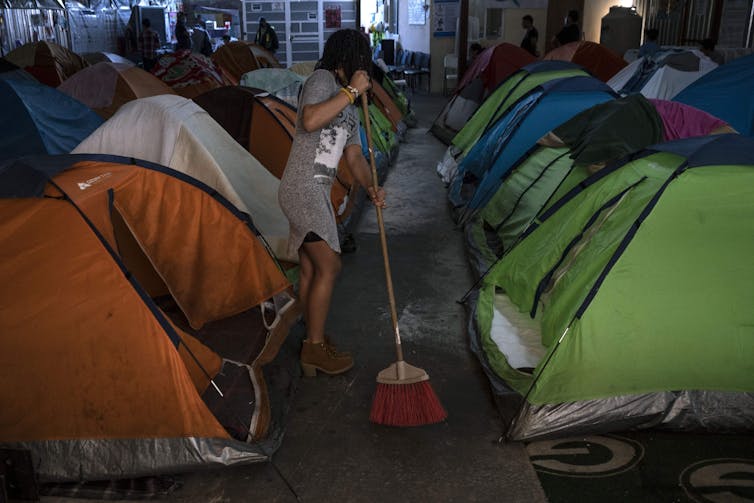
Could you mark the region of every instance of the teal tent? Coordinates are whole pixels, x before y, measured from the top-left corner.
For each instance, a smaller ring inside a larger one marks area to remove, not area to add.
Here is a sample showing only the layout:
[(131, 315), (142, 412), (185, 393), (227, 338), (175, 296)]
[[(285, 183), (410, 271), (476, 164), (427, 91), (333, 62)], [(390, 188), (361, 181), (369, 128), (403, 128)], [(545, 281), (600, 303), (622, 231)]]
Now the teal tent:
[(497, 393), (517, 393), (523, 400), (508, 431), (508, 437), (517, 440), (655, 426), (681, 429), (754, 430), (754, 263), (750, 260), (754, 247), (754, 139), (723, 134), (660, 144), (605, 168), (583, 180), (541, 214), (516, 245), (492, 269), (471, 299), (470, 339)]

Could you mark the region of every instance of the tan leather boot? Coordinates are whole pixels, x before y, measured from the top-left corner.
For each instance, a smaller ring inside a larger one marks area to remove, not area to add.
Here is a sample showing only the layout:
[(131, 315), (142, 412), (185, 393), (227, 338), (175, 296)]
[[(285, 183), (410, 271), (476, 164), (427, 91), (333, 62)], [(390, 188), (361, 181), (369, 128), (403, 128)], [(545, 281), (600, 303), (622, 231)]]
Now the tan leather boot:
[(354, 363), (351, 355), (338, 352), (333, 345), (326, 342), (314, 344), (304, 339), (301, 354), (301, 364), (304, 375), (308, 377), (315, 377), (317, 370), (332, 375), (343, 373), (352, 368)]

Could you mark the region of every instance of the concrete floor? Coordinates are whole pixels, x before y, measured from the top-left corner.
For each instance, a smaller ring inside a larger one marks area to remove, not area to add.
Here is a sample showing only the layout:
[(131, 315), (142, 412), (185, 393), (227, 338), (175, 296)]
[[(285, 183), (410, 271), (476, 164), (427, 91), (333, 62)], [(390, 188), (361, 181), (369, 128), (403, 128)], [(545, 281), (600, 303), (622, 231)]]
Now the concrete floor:
[(412, 98), (420, 126), (410, 130), (385, 184), (389, 207), (384, 211), (406, 361), (429, 371), (431, 384), (448, 411), (450, 417), (441, 424), (410, 429), (389, 428), (370, 424), (368, 417), (377, 372), (395, 360), (376, 220), (372, 206), (366, 207), (356, 230), (357, 252), (343, 256), (343, 271), (337, 287), (327, 329), (340, 346), (355, 353), (356, 367), (344, 376), (303, 378), (291, 410), (284, 442), (271, 463), (200, 472), (177, 477), (183, 486), (166, 500), (184, 502), (233, 502), (264, 501), (278, 502), (489, 501), (532, 502), (546, 501), (544, 494), (522, 444), (498, 444), (503, 427), (486, 379), (467, 345), (464, 308), (455, 302), (473, 282), (465, 258), (462, 235), (452, 224), (446, 200), (446, 190), (434, 170), (446, 147), (426, 131), (445, 102), (443, 97), (416, 95)]

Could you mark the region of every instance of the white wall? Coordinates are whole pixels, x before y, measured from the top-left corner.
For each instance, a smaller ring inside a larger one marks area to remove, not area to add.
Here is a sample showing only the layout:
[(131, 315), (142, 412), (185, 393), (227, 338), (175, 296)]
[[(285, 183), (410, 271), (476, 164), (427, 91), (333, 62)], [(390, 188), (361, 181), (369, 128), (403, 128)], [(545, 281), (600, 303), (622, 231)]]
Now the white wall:
[[(521, 20), (524, 15), (532, 15), (534, 27), (537, 29), (539, 35), (537, 47), (540, 56), (544, 54), (545, 40), (545, 33), (547, 16), (547, 12), (546, 8), (538, 9), (511, 8), (503, 10), (503, 35), (501, 40), (495, 42), (506, 42), (514, 45), (519, 46), (523, 38), (525, 32), (521, 26)], [(484, 46), (489, 46), (493, 43), (485, 43)]]
[(399, 22), (398, 30), (402, 47), (407, 50), (423, 52), (427, 53), (430, 52), (430, 29), (431, 21), (429, 9), (425, 14), (425, 25), (410, 25), (408, 22), (408, 0), (400, 0), (399, 3), (398, 24)]

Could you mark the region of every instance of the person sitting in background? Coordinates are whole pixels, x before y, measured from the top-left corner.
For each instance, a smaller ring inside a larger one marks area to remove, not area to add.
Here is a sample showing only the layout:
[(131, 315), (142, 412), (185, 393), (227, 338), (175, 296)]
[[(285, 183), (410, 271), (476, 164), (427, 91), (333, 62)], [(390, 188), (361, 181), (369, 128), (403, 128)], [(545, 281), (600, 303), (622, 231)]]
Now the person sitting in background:
[(521, 43), (520, 47), (536, 57), (539, 56), (537, 49), (538, 37), (538, 32), (533, 23), (533, 17), (530, 15), (524, 15), (522, 18), (522, 27), (525, 31), (524, 37)]
[(576, 10), (570, 10), (567, 15), (564, 26), (557, 35), (553, 38), (552, 43), (555, 48), (573, 42), (581, 40), (581, 31), (578, 23), (579, 15)]
[(720, 65), (724, 64), (724, 59), (723, 55), (719, 52), (715, 50), (716, 40), (709, 38), (707, 38), (701, 41), (701, 52), (703, 53), (714, 62)]
[(158, 56), (157, 51), (160, 46), (159, 34), (151, 28), (151, 20), (145, 17), (142, 21), (142, 30), (138, 40), (139, 50), (141, 51), (143, 68), (149, 72), (157, 62)]
[(645, 31), (645, 41), (643, 45), (639, 48), (639, 57), (647, 57), (652, 58), (660, 50), (660, 46), (657, 41), (659, 35), (659, 31), (654, 28), (650, 28)]

